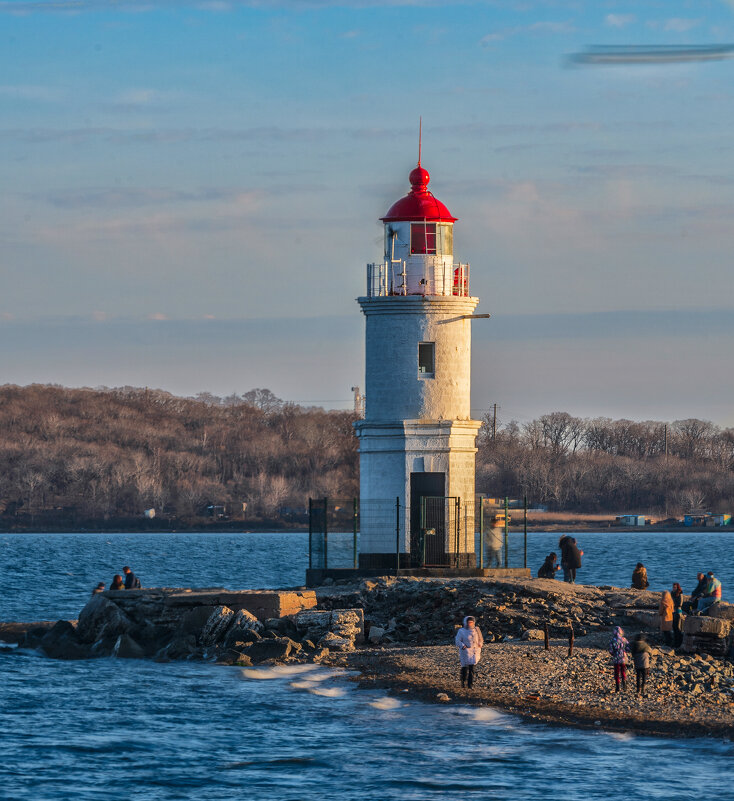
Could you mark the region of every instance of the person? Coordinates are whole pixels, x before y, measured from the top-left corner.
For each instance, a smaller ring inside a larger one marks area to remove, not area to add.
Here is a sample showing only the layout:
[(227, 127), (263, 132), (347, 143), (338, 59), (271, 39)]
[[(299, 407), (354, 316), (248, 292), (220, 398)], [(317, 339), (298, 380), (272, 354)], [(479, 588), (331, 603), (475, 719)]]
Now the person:
[(678, 582), (674, 582), (672, 586), (671, 595), (673, 602), (673, 644), (676, 649), (681, 646), (683, 637), (682, 628), (682, 623), (683, 617), (682, 613), (683, 599), (682, 587)]
[(696, 612), (699, 600), (702, 597), (706, 587), (707, 580), (705, 575), (700, 571), (697, 575), (697, 585), (691, 595), (690, 600), (684, 603), (682, 608), (684, 612)]
[(642, 590), (646, 589), (649, 585), (646, 568), (642, 563), (638, 562), (632, 574), (632, 582), (631, 584), (632, 588)]
[(699, 599), (698, 606), (699, 614), (705, 614), (711, 606), (721, 600), (722, 594), (722, 588), (721, 581), (715, 577), (713, 571), (708, 571), (707, 578), (702, 597)]
[(544, 563), (539, 569), (537, 575), (540, 578), (555, 579), (555, 575), (556, 571), (560, 570), (560, 566), (557, 563), (557, 556), (555, 552), (551, 552), (545, 559)]
[(563, 578), (564, 582), (570, 582), (570, 575), (568, 561), (568, 548), (571, 542), (571, 537), (568, 535), (562, 535), (559, 540), (559, 548), (561, 552), (561, 566), (563, 570)]
[(569, 576), (568, 581), (571, 583), (575, 583), (576, 579), (576, 572), (582, 565), (581, 557), (584, 552), (578, 548), (576, 538), (569, 537), (570, 542), (567, 543), (566, 548), (566, 557), (568, 573)]
[(92, 591), (92, 595), (100, 594), (104, 592), (105, 590), (105, 584), (104, 582), (100, 582)]
[(129, 566), (123, 567), (123, 572), (125, 575), (125, 583), (124, 587), (127, 591), (127, 589), (137, 589), (141, 588), (141, 582), (132, 571)]
[(121, 575), (115, 574), (111, 585), (109, 590), (124, 590), (125, 588), (124, 581)]
[(458, 648), (461, 667), (460, 675), (462, 688), (466, 685), (471, 690), (473, 685), (475, 665), (480, 661), (483, 638), (481, 631), (476, 625), (476, 619), (472, 616), (466, 616), (463, 620), (463, 627), (458, 630), (455, 639), (455, 643)]
[(486, 563), (487, 567), (501, 567), (501, 558), (503, 543), (503, 528), (500, 524), (496, 516), (492, 519), (486, 540), (487, 554), (487, 559)]
[(639, 632), (636, 636), (631, 648), (631, 652), (636, 674), (636, 694), (645, 697), (645, 688), (647, 679), (649, 675), (650, 661), (652, 654), (652, 649), (646, 641), (643, 633)]
[(612, 639), (609, 642), (608, 649), (612, 658), (612, 663), (614, 667), (614, 673), (616, 692), (620, 692), (620, 684), (623, 691), (626, 691), (626, 675), (627, 653), (629, 650), (629, 643), (624, 636), (624, 632), (622, 628), (618, 626), (614, 628)]
[(663, 635), (664, 643), (669, 646), (673, 644), (672, 632), (673, 628), (674, 605), (671, 593), (667, 590), (662, 592), (658, 611), (660, 620), (660, 629)]

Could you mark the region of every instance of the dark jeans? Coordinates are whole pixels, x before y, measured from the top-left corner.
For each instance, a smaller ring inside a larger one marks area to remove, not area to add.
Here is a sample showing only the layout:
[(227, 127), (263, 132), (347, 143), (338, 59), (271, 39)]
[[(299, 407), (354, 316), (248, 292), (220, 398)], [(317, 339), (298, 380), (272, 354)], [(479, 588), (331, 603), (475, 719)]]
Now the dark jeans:
[(466, 684), (470, 690), (473, 686), (474, 670), (475, 666), (473, 665), (461, 666), (461, 678), (462, 688)]
[(673, 644), (673, 635), (672, 631), (662, 631), (662, 634), (665, 645), (670, 646)]
[(673, 643), (675, 648), (679, 648), (682, 643), (683, 636), (682, 627), (681, 615), (679, 611), (675, 611), (673, 621)]
[(649, 674), (649, 668), (640, 668), (636, 670), (636, 684), (638, 693), (644, 693), (647, 678)]

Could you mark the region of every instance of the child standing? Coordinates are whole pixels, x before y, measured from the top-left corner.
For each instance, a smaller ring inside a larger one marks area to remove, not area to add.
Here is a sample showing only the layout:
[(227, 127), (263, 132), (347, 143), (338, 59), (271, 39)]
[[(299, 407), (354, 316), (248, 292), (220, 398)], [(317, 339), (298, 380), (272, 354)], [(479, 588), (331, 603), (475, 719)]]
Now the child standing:
[(461, 669), (461, 680), (462, 688), (466, 685), (472, 690), (475, 665), (480, 661), (483, 642), (483, 636), (473, 616), (466, 616), (463, 621), (463, 627), (457, 631), (455, 643), (459, 650)]
[(652, 654), (652, 650), (644, 638), (644, 634), (640, 632), (636, 636), (631, 649), (636, 675), (636, 694), (645, 697), (645, 687), (647, 678), (649, 674), (650, 662), (650, 658)]
[(625, 637), (621, 627), (615, 627), (612, 638), (609, 644), (608, 649), (611, 655), (614, 668), (614, 672), (616, 692), (620, 692), (620, 683), (623, 691), (626, 691), (626, 673), (627, 653), (629, 650), (629, 643)]

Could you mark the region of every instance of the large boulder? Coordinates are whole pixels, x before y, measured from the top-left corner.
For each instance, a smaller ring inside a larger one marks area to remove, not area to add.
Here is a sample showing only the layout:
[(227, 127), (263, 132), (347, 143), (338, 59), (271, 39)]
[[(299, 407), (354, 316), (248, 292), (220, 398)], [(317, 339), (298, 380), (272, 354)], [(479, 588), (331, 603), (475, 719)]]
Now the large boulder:
[(74, 626), (68, 621), (58, 621), (43, 637), (40, 642), (40, 648), (46, 656), (57, 659), (89, 659), (90, 653), (88, 646), (80, 643)]
[(118, 658), (127, 658), (142, 659), (147, 655), (144, 650), (129, 634), (121, 634), (118, 638), (113, 649), (113, 655)]
[(197, 606), (185, 612), (181, 620), (179, 628), (179, 633), (183, 635), (193, 634), (198, 636), (217, 607), (212, 605)]
[(260, 633), (252, 629), (246, 629), (233, 625), (229, 630), (224, 640), (224, 646), (227, 648), (245, 647), (261, 639)]
[(197, 649), (196, 638), (194, 634), (182, 634), (177, 636), (166, 646), (159, 651), (156, 655), (157, 658), (165, 660), (183, 660), (188, 659), (196, 653)]
[(201, 631), (199, 639), (201, 645), (207, 647), (217, 643), (224, 638), (235, 617), (233, 610), (225, 606), (219, 606), (212, 612)]
[(234, 627), (238, 627), (244, 630), (251, 630), (259, 633), (263, 631), (263, 624), (251, 613), (244, 609), (240, 609), (235, 614), (231, 624)]
[(258, 663), (271, 660), (276, 661), (282, 661), (288, 658), (294, 650), (300, 649), (299, 645), (286, 637), (269, 639), (262, 639), (252, 644), (244, 649), (244, 653), (251, 659), (253, 663)]
[(80, 642), (92, 643), (101, 638), (115, 636), (126, 633), (133, 624), (128, 617), (116, 604), (99, 594), (91, 598), (80, 613), (77, 626), (77, 634)]
[(731, 629), (731, 623), (727, 620), (706, 616), (700, 616), (688, 615), (684, 621), (683, 630), (684, 634), (709, 634), (721, 638), (728, 637)]
[(734, 604), (730, 604), (721, 602), (717, 602), (707, 610), (707, 615), (716, 618), (724, 620), (734, 621)]

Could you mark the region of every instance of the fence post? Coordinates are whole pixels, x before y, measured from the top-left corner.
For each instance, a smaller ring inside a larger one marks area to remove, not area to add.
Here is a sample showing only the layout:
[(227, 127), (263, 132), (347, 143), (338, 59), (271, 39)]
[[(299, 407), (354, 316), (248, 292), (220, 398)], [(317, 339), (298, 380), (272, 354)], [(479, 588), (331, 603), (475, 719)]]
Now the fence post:
[(480, 537), (479, 541), (480, 545), (480, 569), (484, 569), (484, 506), (483, 499), (481, 498), (479, 499), (480, 507), (480, 515), (479, 519), (480, 533)]
[(308, 514), (309, 520), (308, 524), (309, 528), (308, 532), (309, 536), (309, 569), (312, 569), (313, 566), (312, 561), (312, 553), (313, 549), (312, 542), (313, 529), (312, 524), (312, 507), (313, 505), (311, 496), (309, 497), (308, 506)]
[(323, 501), (324, 509), (324, 568), (328, 570), (328, 498), (324, 497)]
[(358, 566), (358, 550), (357, 546), (358, 524), (358, 500), (355, 496), (353, 500), (353, 566), (356, 570)]
[(425, 504), (426, 500), (425, 496), (420, 496), (420, 523), (419, 527), (420, 539), (420, 545), (421, 563), (420, 567), (424, 567), (426, 560), (426, 523)]
[(508, 568), (509, 564), (508, 555), (508, 518), (509, 500), (507, 496), (505, 496), (505, 503), (504, 508), (505, 508), (504, 531), (504, 554), (505, 568)]
[(396, 575), (399, 575), (400, 565), (400, 498), (398, 495), (396, 498)]
[(528, 496), (524, 495), (524, 567), (527, 568), (527, 514), (528, 508), (527, 501), (527, 497)]

